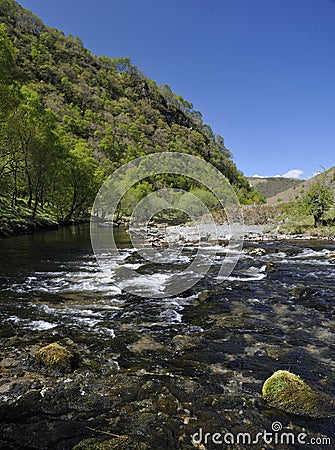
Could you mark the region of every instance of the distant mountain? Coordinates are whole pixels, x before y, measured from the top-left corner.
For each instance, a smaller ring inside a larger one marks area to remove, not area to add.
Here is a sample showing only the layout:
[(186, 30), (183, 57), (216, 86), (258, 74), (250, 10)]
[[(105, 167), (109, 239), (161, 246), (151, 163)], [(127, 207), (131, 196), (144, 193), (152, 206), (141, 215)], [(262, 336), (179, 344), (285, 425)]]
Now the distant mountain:
[(334, 184), (335, 176), (335, 166), (320, 174), (319, 174), (312, 178), (299, 183), (292, 187), (269, 198), (268, 199), (268, 203), (271, 204), (286, 203), (292, 200), (296, 200), (303, 195), (312, 185), (321, 181), (332, 188), (335, 193), (335, 182)]
[(260, 193), (265, 197), (269, 198), (274, 196), (289, 189), (299, 185), (304, 181), (295, 178), (273, 177), (254, 177), (249, 177), (247, 178), (251, 186), (252, 186)]

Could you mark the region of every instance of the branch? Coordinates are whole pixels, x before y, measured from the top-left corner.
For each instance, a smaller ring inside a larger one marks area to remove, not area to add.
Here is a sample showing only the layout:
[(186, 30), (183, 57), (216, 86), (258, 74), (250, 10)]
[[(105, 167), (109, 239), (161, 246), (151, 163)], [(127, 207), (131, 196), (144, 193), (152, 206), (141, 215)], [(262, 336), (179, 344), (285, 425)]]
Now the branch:
[(128, 439), (128, 436), (126, 435), (119, 435), (104, 431), (95, 429), (90, 427), (86, 426), (86, 429), (99, 433), (114, 437), (121, 439)]

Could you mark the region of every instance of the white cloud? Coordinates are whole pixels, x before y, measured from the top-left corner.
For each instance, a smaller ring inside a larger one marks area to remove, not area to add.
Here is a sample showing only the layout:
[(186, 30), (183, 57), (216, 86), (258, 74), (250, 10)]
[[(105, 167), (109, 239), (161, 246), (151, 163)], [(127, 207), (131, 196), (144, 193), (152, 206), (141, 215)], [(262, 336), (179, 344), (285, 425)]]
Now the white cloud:
[(304, 179), (306, 178), (305, 175), (304, 171), (299, 169), (293, 169), (281, 175), (280, 174), (272, 175), (267, 175), (267, 176), (256, 174), (251, 177), (253, 178), (291, 178)]
[(283, 178), (292, 178), (303, 179), (304, 171), (303, 171), (299, 169), (292, 169), (282, 175)]

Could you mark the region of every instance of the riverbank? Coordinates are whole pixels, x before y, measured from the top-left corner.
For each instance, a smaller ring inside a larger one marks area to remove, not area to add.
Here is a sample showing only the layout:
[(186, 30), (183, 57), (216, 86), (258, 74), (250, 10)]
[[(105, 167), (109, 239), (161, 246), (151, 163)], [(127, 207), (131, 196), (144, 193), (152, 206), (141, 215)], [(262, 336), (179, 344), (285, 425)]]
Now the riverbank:
[(36, 232), (41, 231), (53, 230), (58, 229), (59, 224), (51, 220), (41, 217), (37, 217), (33, 218), (29, 217), (24, 217), (20, 218), (11, 216), (0, 217), (0, 238), (5, 238), (18, 236), (24, 234), (31, 234)]
[[(321, 229), (316, 230), (314, 234), (306, 233), (289, 233), (278, 227), (271, 229), (265, 225), (234, 225), (230, 228), (228, 224), (219, 225), (207, 224), (202, 224), (197, 227), (191, 226), (177, 226), (157, 227), (153, 226), (149, 228), (146, 235), (148, 240), (153, 246), (160, 247), (166, 247), (170, 245), (194, 245), (202, 243), (214, 244), (228, 244), (229, 240), (242, 241), (268, 242), (283, 241), (295, 241), (324, 240), (335, 241), (335, 232), (330, 234), (327, 228), (327, 233), (323, 233)], [(139, 232), (146, 233), (146, 231), (143, 227)]]
[(28, 207), (24, 200), (18, 200), (17, 205), (13, 207), (7, 199), (0, 198), (0, 239), (5, 238), (14, 237), (27, 234), (32, 234), (36, 232), (56, 230), (61, 226), (75, 225), (89, 222), (89, 217), (72, 220), (66, 223), (63, 223), (57, 219), (56, 214), (52, 211), (47, 209), (43, 210), (39, 209), (34, 217), (32, 208)]
[[(186, 242), (194, 244), (197, 240), (222, 243), (229, 241), (232, 234), (237, 235), (239, 240), (252, 241), (272, 241), (317, 239), (322, 240), (335, 240), (335, 227), (323, 226), (316, 228), (304, 225), (294, 226), (290, 223), (285, 223), (280, 219), (278, 207), (268, 208), (261, 207), (245, 207), (243, 214), (245, 221), (244, 226), (234, 225), (230, 228), (221, 215), (215, 216), (215, 225), (203, 223), (198, 228), (185, 225), (170, 226), (166, 224), (152, 224), (149, 228), (149, 240), (156, 246), (165, 246), (172, 242), (182, 244)], [(89, 222), (91, 216), (76, 218), (66, 223), (59, 220), (53, 210), (49, 208), (41, 209), (39, 207), (34, 217), (33, 209), (28, 206), (25, 200), (19, 199), (16, 206), (12, 206), (8, 199), (0, 196), (0, 239), (43, 231), (54, 230), (61, 226), (76, 225)]]

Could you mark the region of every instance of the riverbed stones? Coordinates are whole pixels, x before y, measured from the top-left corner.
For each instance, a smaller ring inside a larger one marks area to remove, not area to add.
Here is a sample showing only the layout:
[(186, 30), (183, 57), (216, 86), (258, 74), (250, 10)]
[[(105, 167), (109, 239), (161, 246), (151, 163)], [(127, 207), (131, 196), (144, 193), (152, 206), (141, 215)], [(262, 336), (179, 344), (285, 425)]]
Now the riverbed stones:
[(324, 256), (328, 259), (335, 259), (335, 250), (334, 250)]
[(184, 351), (185, 351), (199, 347), (201, 345), (202, 339), (200, 336), (180, 335), (175, 335), (172, 340), (174, 345), (177, 352)]
[(325, 394), (315, 391), (297, 375), (285, 370), (279, 370), (266, 380), (262, 389), (262, 394), (267, 403), (271, 406), (292, 414), (313, 418), (327, 418), (335, 416), (334, 399)]
[(16, 367), (19, 365), (19, 361), (13, 358), (3, 358), (0, 363), (0, 368), (2, 368), (7, 369)]
[(130, 344), (126, 347), (133, 352), (138, 352), (140, 353), (144, 351), (154, 351), (161, 350), (165, 347), (158, 342), (157, 342), (152, 338), (148, 336), (145, 336), (140, 338), (137, 342)]
[(61, 345), (57, 343), (51, 343), (37, 351), (35, 355), (35, 361), (43, 366), (47, 368), (54, 369), (64, 373), (71, 372), (74, 368), (74, 361), (75, 359), (74, 354)]

